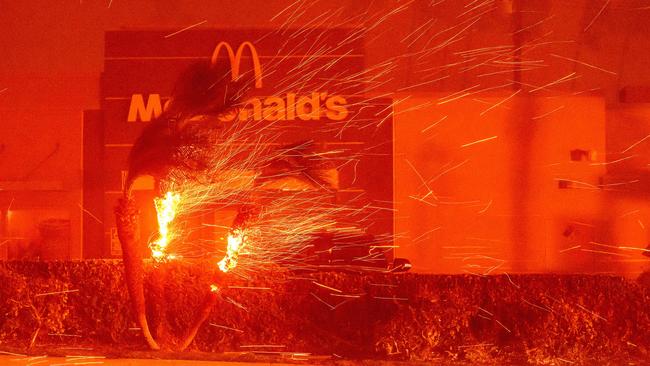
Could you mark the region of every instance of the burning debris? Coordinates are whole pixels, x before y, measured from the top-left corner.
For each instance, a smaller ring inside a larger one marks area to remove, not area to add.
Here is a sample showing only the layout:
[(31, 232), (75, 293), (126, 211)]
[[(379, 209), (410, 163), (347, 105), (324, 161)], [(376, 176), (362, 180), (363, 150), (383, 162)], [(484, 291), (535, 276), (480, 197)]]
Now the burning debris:
[(227, 242), (227, 250), (226, 255), (218, 264), (219, 268), (224, 272), (227, 272), (237, 266), (237, 262), (240, 252), (245, 245), (246, 239), (247, 239), (243, 230), (241, 229), (235, 229), (232, 233), (228, 235)]

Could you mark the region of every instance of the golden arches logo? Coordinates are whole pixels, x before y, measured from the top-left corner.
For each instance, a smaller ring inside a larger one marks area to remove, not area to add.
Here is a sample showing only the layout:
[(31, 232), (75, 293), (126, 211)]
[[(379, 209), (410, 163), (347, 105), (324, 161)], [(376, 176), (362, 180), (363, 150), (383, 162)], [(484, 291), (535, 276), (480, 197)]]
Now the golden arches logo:
[(250, 52), (253, 65), (253, 69), (255, 77), (255, 88), (262, 88), (262, 70), (257, 51), (251, 42), (247, 41), (244, 42), (238, 47), (236, 53), (228, 42), (222, 41), (214, 49), (211, 59), (211, 64), (215, 65), (219, 57), (222, 48), (224, 48), (227, 52), (231, 67), (231, 72), (232, 80), (236, 80), (240, 74), (240, 69), (241, 59), (245, 48), (247, 48)]

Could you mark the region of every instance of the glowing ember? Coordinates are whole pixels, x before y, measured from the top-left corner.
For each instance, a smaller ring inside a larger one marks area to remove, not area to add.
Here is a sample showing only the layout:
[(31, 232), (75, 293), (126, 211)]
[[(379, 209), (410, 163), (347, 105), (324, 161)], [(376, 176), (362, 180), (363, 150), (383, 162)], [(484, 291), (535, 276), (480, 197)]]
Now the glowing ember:
[(155, 198), (154, 202), (157, 214), (159, 233), (158, 238), (149, 245), (152, 253), (152, 257), (157, 261), (161, 261), (165, 259), (171, 259), (174, 257), (166, 253), (167, 247), (172, 238), (169, 228), (170, 224), (174, 219), (176, 215), (177, 207), (180, 202), (180, 196), (179, 194), (168, 191), (163, 198)]
[(227, 251), (226, 255), (218, 264), (219, 267), (223, 272), (227, 272), (237, 266), (237, 262), (239, 255), (240, 250), (242, 249), (245, 244), (245, 238), (244, 231), (240, 229), (236, 229), (228, 235), (227, 242)]

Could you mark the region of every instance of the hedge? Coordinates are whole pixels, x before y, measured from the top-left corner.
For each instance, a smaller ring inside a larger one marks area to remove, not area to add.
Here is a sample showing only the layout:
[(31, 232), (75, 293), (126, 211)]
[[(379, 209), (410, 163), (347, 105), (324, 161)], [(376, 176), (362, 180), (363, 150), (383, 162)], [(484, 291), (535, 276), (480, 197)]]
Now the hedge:
[[(526, 362), (538, 364), (613, 362), (650, 359), (650, 285), (620, 277), (600, 275), (505, 275), (482, 277), (468, 275), (372, 274), (337, 273), (298, 274), (277, 278), (234, 279), (223, 275), (217, 276), (204, 264), (167, 264), (167, 314), (172, 332), (180, 335), (192, 319), (211, 283), (216, 282), (221, 288), (221, 298), (191, 346), (196, 352), (263, 351), (301, 352), (345, 358), (426, 361), (437, 360), (498, 363), (505, 362)], [(33, 344), (102, 345), (116, 349), (135, 346), (146, 350), (146, 345), (136, 327), (123, 278), (123, 269), (120, 261), (79, 261), (75, 262), (0, 262), (0, 346), (26, 348)], [(160, 270), (148, 265), (145, 283)], [(283, 346), (275, 348), (260, 348), (255, 345)]]

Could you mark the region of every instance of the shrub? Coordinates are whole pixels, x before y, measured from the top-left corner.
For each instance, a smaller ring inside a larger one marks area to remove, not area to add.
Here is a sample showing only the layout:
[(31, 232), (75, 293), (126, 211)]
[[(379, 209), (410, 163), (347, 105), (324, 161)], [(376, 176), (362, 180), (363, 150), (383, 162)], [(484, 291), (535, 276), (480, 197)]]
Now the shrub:
[[(356, 357), (422, 361), (457, 360), (475, 363), (512, 361), (539, 364), (557, 364), (565, 361), (589, 364), (598, 359), (631, 360), (648, 358), (650, 319), (650, 287), (615, 276), (557, 275), (532, 275), (479, 277), (466, 275), (453, 276), (320, 273), (287, 279), (266, 277), (238, 279), (218, 273), (212, 265), (176, 263), (164, 266), (166, 312), (171, 332), (180, 337), (191, 321), (211, 283), (221, 286), (220, 299), (195, 339), (192, 349), (211, 352), (252, 350), (244, 346), (260, 344), (278, 345), (283, 352), (303, 352)], [(147, 348), (135, 324), (119, 260), (69, 262), (0, 262), (0, 343), (20, 347), (42, 343), (107, 345), (114, 349), (134, 347)], [(145, 292), (151, 305), (151, 278), (161, 275), (161, 268), (146, 267)]]

